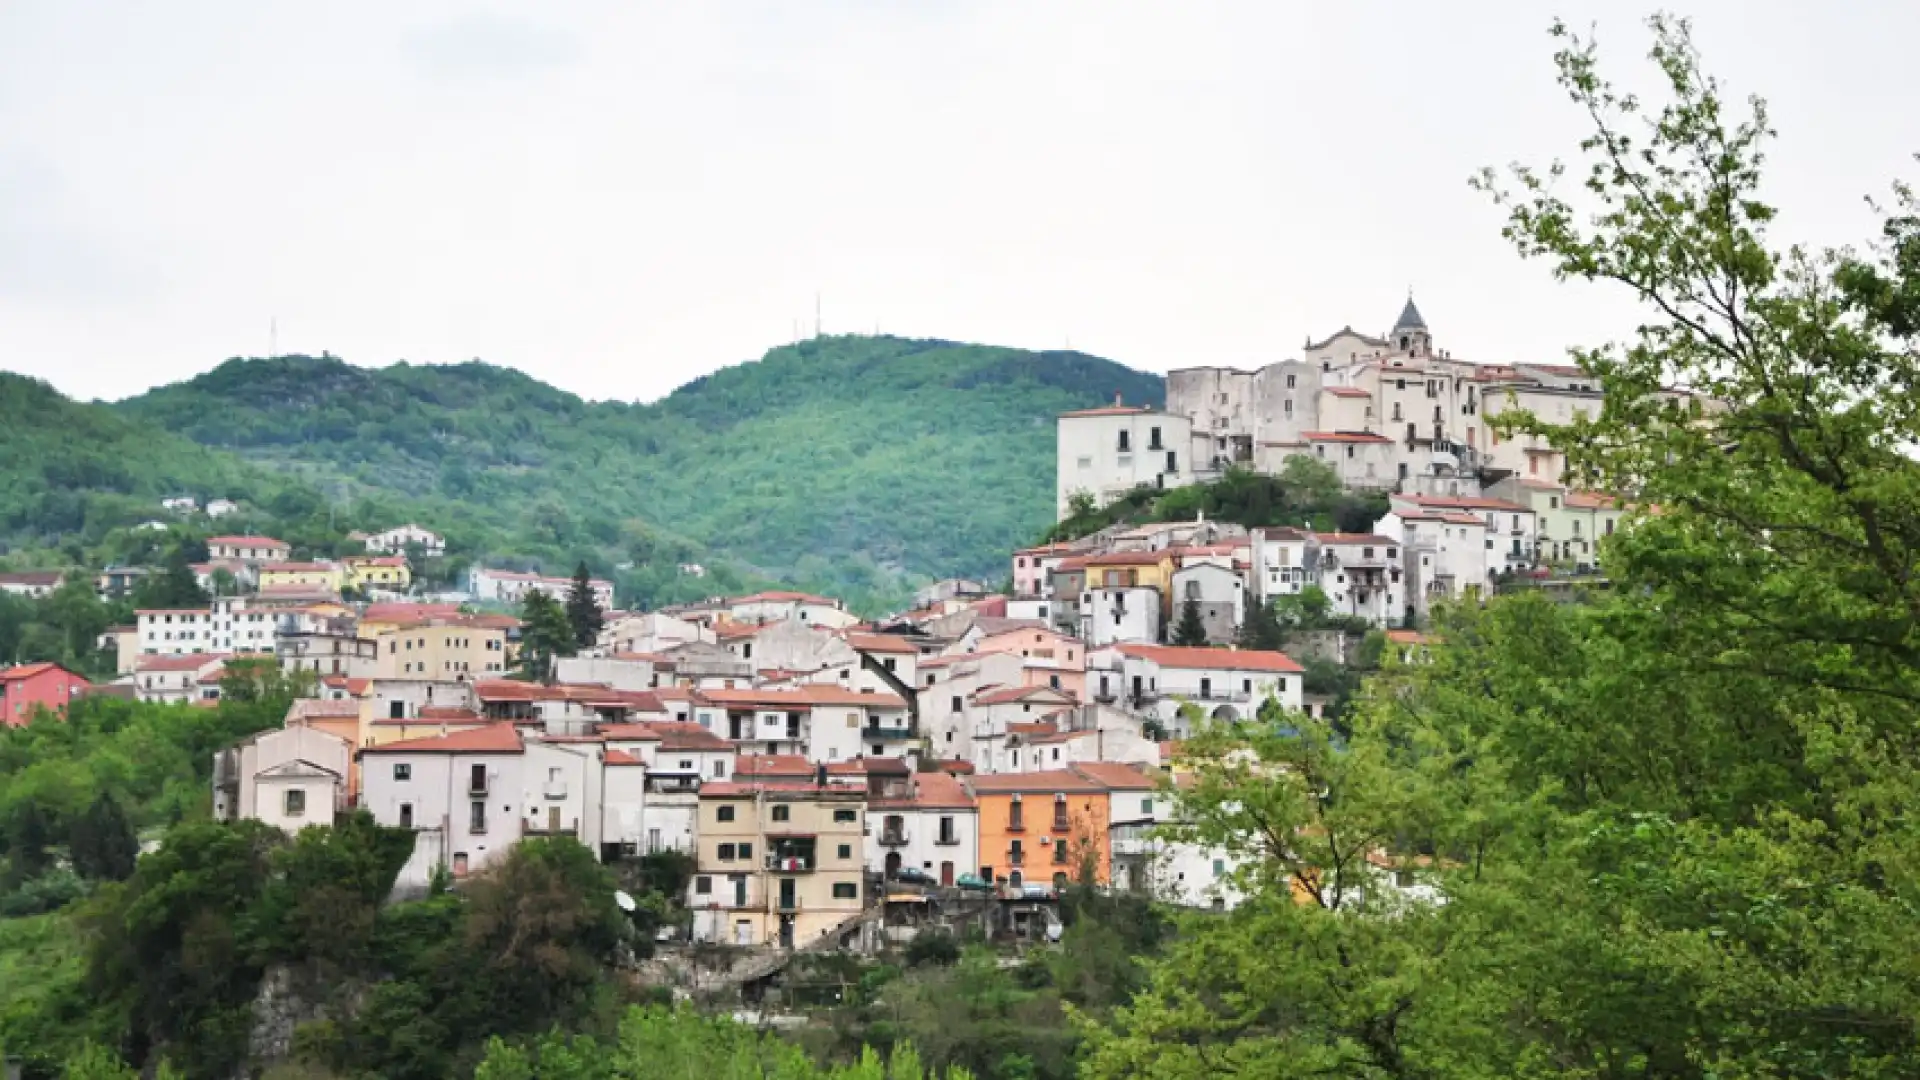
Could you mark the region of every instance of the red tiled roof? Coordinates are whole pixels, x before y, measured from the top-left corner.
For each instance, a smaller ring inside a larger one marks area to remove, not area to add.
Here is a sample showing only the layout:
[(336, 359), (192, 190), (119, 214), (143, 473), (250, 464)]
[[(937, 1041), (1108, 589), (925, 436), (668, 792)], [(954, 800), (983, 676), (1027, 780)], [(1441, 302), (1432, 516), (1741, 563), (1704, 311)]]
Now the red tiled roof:
[[(1171, 557), (1167, 552), (1112, 552), (1084, 557), (1086, 566), (1141, 565), (1154, 565), (1165, 561)], [(1076, 560), (1065, 560), (1062, 566), (1067, 562), (1071, 562)]]
[(394, 567), (407, 565), (407, 560), (401, 556), (348, 555), (341, 560), (345, 563), (360, 566), (377, 566)]
[(1153, 407), (1144, 405), (1132, 406), (1116, 405), (1063, 412), (1057, 415), (1062, 418), (1100, 417), (1150, 414), (1157, 411)]
[(996, 689), (990, 690), (984, 688), (971, 696), (973, 703), (979, 705), (992, 705), (1016, 703), (1036, 698), (1059, 698), (1070, 704), (1078, 701), (1073, 693), (1040, 686)]
[(81, 676), (52, 662), (37, 662), (0, 669), (0, 683), (25, 681), (53, 671), (60, 671), (72, 678), (85, 680)]
[(521, 753), (525, 747), (520, 735), (511, 722), (498, 722), (483, 726), (433, 737), (404, 740), (363, 748), (360, 753)]
[(829, 684), (803, 684), (789, 689), (709, 690), (704, 692), (707, 699), (714, 704), (724, 706), (730, 705), (751, 707), (764, 705), (769, 708), (791, 708), (821, 706), (853, 706), (888, 709), (904, 709), (907, 703), (897, 695), (882, 693), (863, 693)]
[(1384, 436), (1372, 433), (1335, 431), (1331, 432), (1309, 431), (1300, 433), (1302, 439), (1309, 442), (1359, 443), (1374, 444), (1390, 444), (1393, 440)]
[(1385, 631), (1385, 636), (1388, 641), (1395, 644), (1410, 645), (1422, 645), (1430, 643), (1431, 639), (1425, 635), (1413, 630), (1398, 629)]
[(699, 794), (700, 798), (719, 797), (747, 797), (762, 792), (785, 792), (848, 795), (856, 789), (830, 785), (822, 786), (810, 781), (782, 780), (741, 782), (729, 781), (708, 781), (700, 785)]
[(735, 776), (770, 777), (809, 777), (814, 775), (816, 767), (804, 757), (797, 755), (763, 754), (751, 754), (738, 757), (735, 767)]
[(1460, 512), (1420, 511), (1401, 511), (1396, 515), (1403, 521), (1422, 522), (1438, 522), (1486, 527), (1485, 520), (1473, 514)]
[(1054, 724), (1041, 721), (1032, 722), (1011, 722), (1006, 725), (1006, 731), (1008, 735), (1037, 736), (1052, 734), (1058, 730)]
[(977, 796), (983, 794), (1042, 793), (1095, 793), (1107, 790), (1103, 784), (1074, 772), (1062, 769), (1028, 773), (1013, 773), (976, 775), (969, 782), (970, 791)]
[(1599, 493), (1568, 491), (1563, 500), (1566, 507), (1577, 509), (1602, 510), (1618, 509), (1620, 500), (1613, 496)]
[(1080, 762), (1069, 767), (1072, 771), (1104, 785), (1111, 790), (1151, 790), (1157, 786), (1153, 778), (1134, 765), (1116, 762)]
[(656, 721), (649, 724), (660, 737), (662, 750), (688, 751), (733, 751), (735, 747), (733, 743), (694, 722), (668, 721)]
[(843, 761), (827, 763), (826, 768), (830, 775), (853, 776), (877, 775), (884, 776), (909, 776), (914, 772), (905, 760), (896, 758), (862, 756)]
[(1343, 533), (1337, 532), (1314, 532), (1312, 537), (1323, 545), (1339, 546), (1362, 545), (1391, 545), (1398, 546), (1400, 542), (1391, 538), (1378, 534)]
[(184, 614), (210, 617), (211, 613), (210, 609), (204, 608), (189, 609), (185, 608), (165, 608), (161, 609), (140, 609), (136, 610), (136, 616)]
[(1392, 497), (1394, 501), (1403, 501), (1426, 507), (1493, 510), (1505, 512), (1531, 512), (1530, 508), (1507, 500), (1485, 497), (1410, 495)]
[(910, 639), (896, 635), (869, 633), (849, 632), (842, 635), (848, 644), (858, 650), (866, 652), (904, 654), (914, 654), (919, 651)]
[(953, 760), (942, 760), (935, 762), (939, 772), (952, 776), (971, 775), (976, 771), (975, 765), (970, 761), (955, 759)]
[(764, 591), (730, 600), (728, 605), (735, 605), (758, 602), (801, 602), (818, 604), (837, 605), (838, 601), (832, 598), (800, 592), (772, 590)]
[(1164, 667), (1294, 673), (1303, 672), (1303, 667), (1281, 652), (1224, 648), (1168, 646), (1126, 643), (1114, 647), (1124, 655), (1149, 660)]
[(976, 802), (960, 779), (946, 772), (922, 772), (913, 774), (911, 795), (901, 798), (870, 799), (869, 806), (875, 809), (954, 809), (969, 810), (975, 808)]
[(644, 761), (626, 751), (616, 748), (606, 750), (603, 761), (606, 766), (639, 766), (644, 765)]
[(27, 572), (0, 572), (0, 583), (18, 584), (33, 586), (58, 586), (63, 578), (62, 572), (57, 571), (41, 572), (29, 571)]
[(436, 706), (424, 706), (419, 711), (419, 719), (426, 721), (465, 722), (480, 722), (483, 718), (471, 710), (456, 707)]
[(1337, 385), (1321, 387), (1323, 391), (1342, 397), (1369, 398), (1373, 396), (1367, 391), (1356, 387)]

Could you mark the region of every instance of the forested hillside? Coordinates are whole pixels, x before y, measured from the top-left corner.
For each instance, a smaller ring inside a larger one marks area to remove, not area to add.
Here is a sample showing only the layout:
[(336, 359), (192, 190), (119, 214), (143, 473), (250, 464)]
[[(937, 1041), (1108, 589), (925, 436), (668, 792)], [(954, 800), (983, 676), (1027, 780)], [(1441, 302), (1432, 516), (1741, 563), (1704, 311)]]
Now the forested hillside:
[(805, 341), (691, 382), (657, 404), (590, 403), (513, 371), (480, 363), (364, 369), (327, 356), (230, 361), (203, 376), (114, 405), (118, 412), (304, 478), (346, 501), (365, 495), (409, 499), (427, 524), (482, 536), (476, 556), (526, 555), (561, 570), (582, 554), (599, 569), (624, 563), (669, 572), (682, 556), (735, 564), (750, 576), (841, 590), (856, 597), (896, 595), (916, 576), (1001, 573), (1006, 552), (1044, 529), (1052, 513), (1054, 414), (1121, 395), (1131, 402), (1162, 401), (1162, 379), (1079, 353), (1040, 353), (929, 340), (847, 336)]

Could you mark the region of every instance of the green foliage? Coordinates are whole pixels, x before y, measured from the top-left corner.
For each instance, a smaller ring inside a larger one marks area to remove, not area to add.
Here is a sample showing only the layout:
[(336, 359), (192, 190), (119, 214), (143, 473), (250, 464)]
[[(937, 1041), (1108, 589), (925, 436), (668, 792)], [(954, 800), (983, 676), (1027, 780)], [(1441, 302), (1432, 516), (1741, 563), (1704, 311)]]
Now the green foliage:
[(589, 570), (582, 561), (575, 570), (565, 602), (565, 615), (571, 630), (574, 645), (578, 648), (591, 648), (596, 644), (604, 620), (593, 590)]
[(1272, 476), (1232, 467), (1217, 481), (1165, 490), (1142, 485), (1104, 507), (1095, 508), (1091, 497), (1069, 501), (1069, 516), (1052, 526), (1042, 538), (1047, 542), (1076, 539), (1115, 525), (1195, 520), (1203, 513), (1207, 519), (1255, 527), (1287, 526), (1319, 530), (1365, 531), (1389, 508), (1383, 496), (1345, 491), (1331, 467), (1315, 459), (1297, 455), (1287, 460), (1280, 475)]
[(905, 962), (912, 968), (928, 964), (944, 966), (956, 963), (960, 956), (960, 944), (952, 934), (941, 930), (925, 930), (915, 936), (909, 943), (904, 953)]
[(1198, 601), (1190, 598), (1183, 601), (1180, 614), (1172, 635), (1172, 644), (1179, 646), (1204, 646), (1208, 643), (1207, 632), (1203, 620)]
[[(1256, 1075), (1763, 1078), (1920, 1075), (1920, 983), (1911, 960), (1920, 950), (1920, 826), (1907, 810), (1920, 798), (1920, 588), (1910, 570), (1920, 556), (1920, 421), (1910, 389), (1920, 374), (1920, 217), (1905, 191), (1873, 257), (1773, 251), (1764, 238), (1773, 212), (1756, 198), (1766, 111), (1734, 120), (1680, 23), (1656, 19), (1654, 55), (1668, 94), (1650, 105), (1600, 80), (1591, 46), (1559, 29), (1561, 83), (1595, 126), (1584, 190), (1523, 169), (1498, 196), (1510, 212), (1509, 237), (1562, 276), (1626, 284), (1652, 310), (1629, 344), (1577, 354), (1608, 392), (1602, 413), (1558, 425), (1520, 416), (1502, 422), (1549, 436), (1581, 482), (1642, 500), (1606, 548), (1614, 591), (1586, 605), (1557, 605), (1530, 591), (1439, 614), (1424, 662), (1388, 669), (1360, 693), (1346, 739), (1318, 721), (1206, 733), (1189, 743), (1195, 771), (1175, 834), (1232, 851), (1246, 904), (1177, 938), (1133, 1003), (1089, 1027), (1088, 1077)], [(1394, 886), (1403, 872), (1445, 903)], [(1711, 396), (1710, 404), (1668, 392), (1681, 385)]]
[[(117, 404), (113, 410), (288, 473), (317, 476), (353, 495), (348, 513), (361, 522), (360, 502), (403, 514), (449, 534), (463, 556), (512, 559), (561, 573), (582, 558), (603, 575), (614, 571), (623, 595), (654, 603), (693, 599), (769, 577), (846, 596), (862, 609), (899, 599), (915, 578), (989, 574), (1052, 517), (1053, 485), (1039, 463), (1053, 460), (1054, 416), (1123, 393), (1131, 402), (1163, 401), (1162, 379), (1077, 353), (1023, 351), (927, 340), (847, 336), (807, 340), (695, 380), (656, 404), (586, 402), (513, 371), (480, 363), (364, 369), (325, 356), (231, 361), (202, 376)], [(691, 560), (708, 565), (708, 578), (682, 577), (677, 566)], [(312, 518), (289, 499), (289, 517)]]
[(524, 678), (535, 681), (547, 681), (552, 677), (556, 658), (575, 655), (577, 648), (575, 632), (569, 620), (567, 609), (538, 588), (527, 592), (523, 598), (521, 612), (521, 673)]
[(74, 872), (82, 877), (96, 880), (119, 881), (132, 877), (139, 852), (139, 841), (131, 822), (117, 799), (104, 790), (74, 822), (69, 834), (69, 855)]

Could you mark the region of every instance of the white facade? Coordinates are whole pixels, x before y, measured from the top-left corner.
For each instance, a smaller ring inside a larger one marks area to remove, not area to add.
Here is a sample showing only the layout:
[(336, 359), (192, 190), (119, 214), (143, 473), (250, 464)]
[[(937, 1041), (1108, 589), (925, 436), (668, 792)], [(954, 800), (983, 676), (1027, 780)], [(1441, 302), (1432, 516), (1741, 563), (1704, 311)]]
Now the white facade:
[(1303, 531), (1286, 528), (1256, 530), (1253, 537), (1253, 556), (1252, 585), (1257, 599), (1264, 603), (1282, 595), (1298, 594), (1313, 580), (1309, 557), (1310, 535)]
[(1153, 642), (1159, 640), (1163, 621), (1160, 591), (1150, 586), (1099, 588), (1084, 590), (1080, 598), (1080, 637), (1091, 648), (1122, 642)]
[(1379, 520), (1377, 531), (1403, 539), (1408, 601), (1421, 615), (1426, 615), (1437, 600), (1464, 598), (1470, 591), (1485, 592), (1489, 590), (1488, 550), (1489, 530), (1483, 518), (1467, 513), (1394, 511)]
[(1141, 406), (1116, 406), (1061, 414), (1057, 428), (1057, 517), (1067, 517), (1070, 497), (1079, 491), (1090, 494), (1097, 505), (1105, 505), (1136, 487), (1178, 487), (1192, 481), (1193, 464), (1189, 459), (1194, 434), (1190, 418)]
[(858, 617), (844, 610), (841, 600), (801, 593), (775, 591), (759, 593), (728, 600), (724, 609), (734, 622), (761, 624), (792, 620), (802, 624), (830, 629), (842, 629), (860, 623)]
[(216, 820), (259, 819), (291, 832), (313, 824), (329, 825), (338, 811), (346, 809), (347, 784), (352, 748), (345, 738), (297, 722), (286, 727), (263, 732), (215, 755), (213, 809)]
[(1229, 565), (1221, 565), (1228, 560), (1191, 562), (1175, 571), (1172, 577), (1174, 608), (1169, 614), (1167, 628), (1169, 635), (1183, 616), (1185, 604), (1197, 604), (1210, 642), (1216, 644), (1230, 644), (1245, 617), (1246, 584), (1241, 574)]
[(290, 544), (271, 538), (230, 536), (210, 538), (207, 542), (210, 560), (234, 559), (252, 562), (274, 562), (285, 561), (291, 556)]
[[(530, 591), (541, 591), (557, 601), (564, 602), (572, 588), (571, 578), (545, 576), (534, 574), (474, 567), (468, 574), (468, 592), (476, 601), (518, 605)], [(612, 609), (614, 592), (612, 583), (601, 579), (589, 579), (597, 604), (603, 611)]]
[(1333, 613), (1361, 617), (1378, 626), (1396, 625), (1404, 620), (1409, 594), (1402, 559), (1402, 543), (1397, 537), (1375, 534), (1315, 533), (1311, 543), (1312, 579), (1328, 597)]
[(209, 501), (206, 505), (205, 512), (208, 517), (216, 519), (230, 515), (238, 510), (238, 504), (230, 500), (222, 498), (218, 498)]
[(1225, 720), (1252, 719), (1262, 704), (1272, 698), (1289, 711), (1301, 711), (1304, 699), (1303, 670), (1283, 654), (1240, 650), (1121, 644), (1093, 652), (1089, 674), (1097, 701), (1103, 693), (1133, 704), (1134, 711), (1158, 720), (1168, 733), (1180, 738), (1191, 733), (1181, 708), (1190, 703), (1205, 717)]
[(1243, 861), (1221, 849), (1166, 839), (1160, 828), (1177, 819), (1178, 801), (1161, 792), (1113, 792), (1111, 809), (1110, 848), (1114, 860), (1114, 887), (1142, 891), (1159, 900), (1192, 908), (1226, 910), (1237, 906), (1243, 897), (1230, 879)]
[(369, 553), (403, 555), (412, 547), (420, 547), (427, 556), (442, 556), (445, 552), (444, 536), (410, 523), (367, 536), (364, 546)]
[(179, 656), (144, 656), (136, 662), (133, 678), (136, 699), (145, 702), (184, 703), (202, 699), (218, 699), (218, 686), (202, 684), (202, 679), (221, 669), (227, 658), (217, 653)]
[(215, 652), (212, 611), (203, 609), (154, 609), (136, 611), (136, 627), (140, 654), (150, 656), (172, 656)]

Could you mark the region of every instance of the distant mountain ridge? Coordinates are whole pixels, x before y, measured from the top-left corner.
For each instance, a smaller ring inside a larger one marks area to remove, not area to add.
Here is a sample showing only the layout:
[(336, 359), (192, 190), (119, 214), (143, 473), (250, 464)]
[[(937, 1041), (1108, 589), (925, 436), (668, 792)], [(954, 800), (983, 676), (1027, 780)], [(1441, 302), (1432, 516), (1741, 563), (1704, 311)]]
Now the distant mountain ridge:
[(908, 580), (954, 573), (1002, 577), (1006, 551), (1037, 536), (1052, 520), (1054, 414), (1113, 399), (1156, 404), (1165, 400), (1162, 377), (1076, 352), (1040, 352), (921, 339), (845, 336), (806, 340), (693, 380), (656, 403), (589, 402), (512, 369), (480, 363), (359, 368), (328, 356), (230, 360), (208, 373), (101, 408), (349, 498), (364, 497), (416, 506), (425, 524), (478, 534), (477, 555), (523, 557), (553, 570), (581, 555), (601, 569), (631, 563), (640, 571), (679, 557), (723, 559), (764, 577), (858, 593), (896, 595)]

